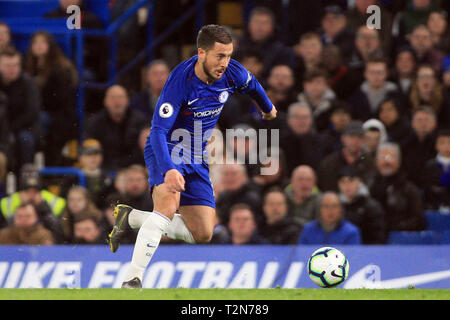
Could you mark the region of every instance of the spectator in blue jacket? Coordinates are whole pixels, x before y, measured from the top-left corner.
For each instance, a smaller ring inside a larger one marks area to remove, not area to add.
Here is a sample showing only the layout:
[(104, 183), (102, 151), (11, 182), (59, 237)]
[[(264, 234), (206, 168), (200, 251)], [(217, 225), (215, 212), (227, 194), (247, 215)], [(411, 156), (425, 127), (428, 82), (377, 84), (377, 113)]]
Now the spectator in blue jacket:
[(306, 224), (299, 238), (298, 244), (315, 244), (328, 245), (345, 244), (354, 245), (361, 244), (361, 237), (359, 229), (355, 225), (344, 219), (342, 204), (338, 196), (335, 192), (325, 192), (322, 196), (319, 202), (319, 210), (318, 217), (313, 221)]

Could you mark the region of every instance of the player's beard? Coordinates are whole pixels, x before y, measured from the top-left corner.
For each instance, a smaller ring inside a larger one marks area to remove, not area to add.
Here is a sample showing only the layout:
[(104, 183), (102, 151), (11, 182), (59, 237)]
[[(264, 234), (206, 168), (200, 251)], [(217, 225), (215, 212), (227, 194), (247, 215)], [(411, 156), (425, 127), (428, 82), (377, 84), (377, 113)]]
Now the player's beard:
[(208, 78), (208, 82), (212, 82), (220, 79), (222, 77), (220, 76), (216, 76), (208, 70), (207, 65), (207, 60), (206, 58), (202, 65), (204, 73), (206, 74)]

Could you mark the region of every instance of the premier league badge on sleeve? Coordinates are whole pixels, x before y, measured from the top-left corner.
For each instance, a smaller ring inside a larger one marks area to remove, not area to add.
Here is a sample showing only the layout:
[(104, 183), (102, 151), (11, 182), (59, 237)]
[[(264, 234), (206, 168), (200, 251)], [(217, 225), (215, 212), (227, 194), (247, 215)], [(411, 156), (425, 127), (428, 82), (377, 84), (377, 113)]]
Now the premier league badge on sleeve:
[(173, 113), (173, 108), (171, 104), (167, 103), (163, 103), (160, 107), (159, 112), (160, 117), (165, 118), (169, 118)]
[(227, 100), (229, 96), (229, 93), (226, 91), (222, 91), (224, 92), (221, 92), (219, 96), (219, 100), (221, 103), (225, 103)]

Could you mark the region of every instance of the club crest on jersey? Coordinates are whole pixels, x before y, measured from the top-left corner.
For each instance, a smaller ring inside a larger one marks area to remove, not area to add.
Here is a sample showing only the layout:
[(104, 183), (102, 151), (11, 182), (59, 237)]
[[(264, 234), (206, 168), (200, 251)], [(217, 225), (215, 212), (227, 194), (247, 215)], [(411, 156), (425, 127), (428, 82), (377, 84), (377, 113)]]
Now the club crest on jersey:
[(171, 104), (169, 103), (164, 103), (160, 106), (159, 111), (159, 113), (160, 117), (165, 118), (169, 118), (173, 113), (173, 108)]
[(226, 91), (222, 91), (224, 92), (221, 92), (219, 96), (219, 100), (221, 103), (225, 103), (227, 100), (229, 96), (229, 93)]

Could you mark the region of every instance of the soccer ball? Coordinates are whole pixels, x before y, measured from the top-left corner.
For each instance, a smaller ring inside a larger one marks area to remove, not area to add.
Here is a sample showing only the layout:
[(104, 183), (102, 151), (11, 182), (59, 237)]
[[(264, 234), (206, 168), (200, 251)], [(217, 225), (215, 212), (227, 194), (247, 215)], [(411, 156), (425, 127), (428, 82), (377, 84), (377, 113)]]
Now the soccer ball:
[(349, 262), (342, 252), (332, 247), (323, 247), (313, 252), (308, 261), (308, 273), (312, 281), (319, 286), (328, 288), (335, 287), (343, 283), (348, 276), (349, 270)]

